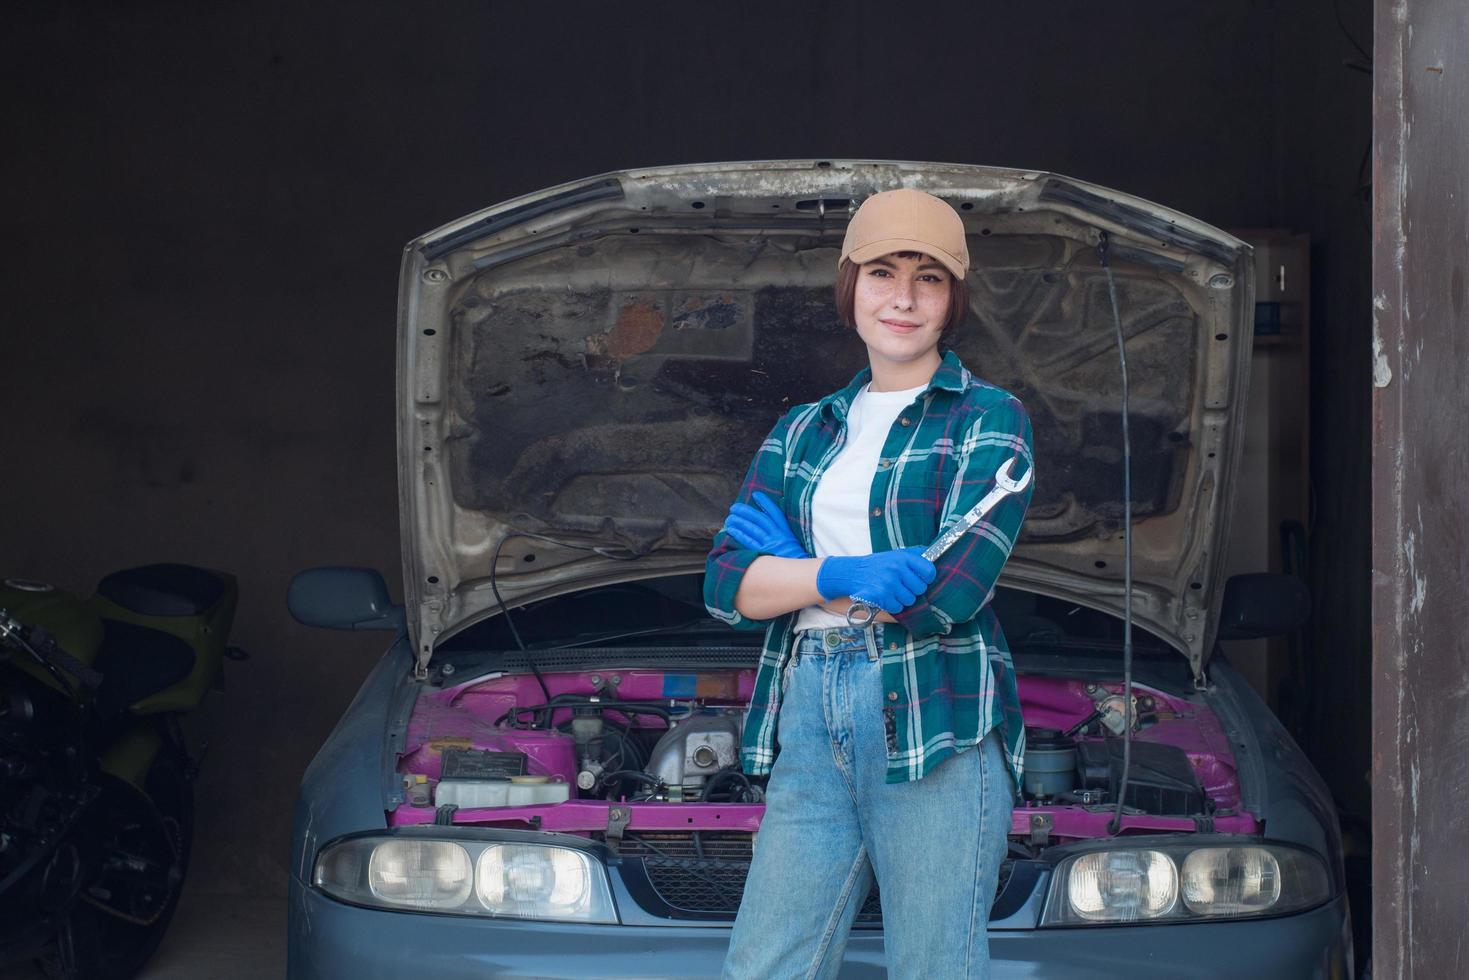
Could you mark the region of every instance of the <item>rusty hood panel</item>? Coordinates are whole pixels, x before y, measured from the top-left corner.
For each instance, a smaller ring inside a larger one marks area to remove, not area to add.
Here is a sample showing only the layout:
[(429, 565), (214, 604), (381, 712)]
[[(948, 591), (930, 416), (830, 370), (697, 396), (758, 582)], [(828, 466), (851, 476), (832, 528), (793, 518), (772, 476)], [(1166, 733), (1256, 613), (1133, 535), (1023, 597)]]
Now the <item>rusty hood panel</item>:
[(953, 346), (972, 371), (1020, 396), (1033, 417), (1039, 475), (1028, 519), (1004, 577), (1012, 584), (1121, 614), (1123, 569), (1120, 380), (1111, 307), (1096, 247), (1100, 230), (1109, 235), (1131, 381), (1135, 618), (1203, 669), (1222, 590), (1223, 541), (1240, 438), (1252, 295), (1248, 247), (1222, 232), (1157, 205), (1053, 175), (973, 166), (861, 161), (786, 161), (702, 165), (614, 173), (557, 187), (493, 207), (424, 236), (407, 246), (400, 288), (399, 403), (400, 480), (406, 601), (420, 663), (426, 663), (437, 640), (501, 607), (597, 584), (698, 569), (760, 440), (784, 409), (841, 387), (864, 362), (863, 346), (837, 319), (830, 289), (849, 212), (869, 194), (896, 186), (918, 186), (951, 201), (969, 231), (971, 311)]

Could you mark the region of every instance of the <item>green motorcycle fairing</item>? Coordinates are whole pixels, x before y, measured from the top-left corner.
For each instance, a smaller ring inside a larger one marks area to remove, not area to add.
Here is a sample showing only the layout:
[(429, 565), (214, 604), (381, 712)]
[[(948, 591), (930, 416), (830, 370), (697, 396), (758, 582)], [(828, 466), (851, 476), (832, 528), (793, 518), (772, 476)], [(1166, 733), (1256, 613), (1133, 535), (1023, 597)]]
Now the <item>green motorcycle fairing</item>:
[[(0, 607), (30, 626), (45, 628), (53, 635), (61, 648), (83, 664), (95, 666), (107, 635), (107, 619), (163, 633), (184, 641), (193, 652), (193, 666), (185, 677), (128, 705), (128, 713), (138, 719), (99, 753), (99, 767), (140, 789), (162, 743), (158, 727), (145, 716), (194, 711), (221, 676), (224, 651), (239, 593), (234, 577), (216, 572), (225, 585), (219, 598), (200, 614), (191, 616), (153, 616), (136, 613), (97, 593), (85, 599), (43, 583), (14, 579), (0, 580)], [(50, 671), (20, 653), (14, 653), (10, 663), (47, 686), (66, 695)]]

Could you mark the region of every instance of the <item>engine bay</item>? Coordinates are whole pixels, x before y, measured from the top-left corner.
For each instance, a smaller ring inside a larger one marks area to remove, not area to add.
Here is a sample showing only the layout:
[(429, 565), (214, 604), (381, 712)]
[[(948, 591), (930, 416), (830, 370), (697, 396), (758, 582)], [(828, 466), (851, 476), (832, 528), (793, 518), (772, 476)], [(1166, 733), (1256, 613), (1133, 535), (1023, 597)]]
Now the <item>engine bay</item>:
[[(419, 693), (396, 764), (403, 796), (389, 814), (391, 824), (447, 823), (541, 829), (616, 838), (628, 829), (756, 831), (763, 811), (764, 778), (747, 777), (738, 765), (741, 731), (754, 680), (754, 668), (678, 671), (644, 666), (541, 673), (494, 673)], [(1028, 735), (1023, 790), (1014, 812), (1011, 838), (1036, 849), (1058, 842), (1106, 836), (1121, 782), (1124, 731), (1128, 717), (1121, 681), (1077, 680), (1021, 673), (1018, 682)], [(1218, 718), (1199, 696), (1186, 697), (1134, 683), (1132, 761), (1123, 802), (1123, 833), (1210, 830), (1258, 834), (1258, 822), (1243, 810), (1233, 751)]]

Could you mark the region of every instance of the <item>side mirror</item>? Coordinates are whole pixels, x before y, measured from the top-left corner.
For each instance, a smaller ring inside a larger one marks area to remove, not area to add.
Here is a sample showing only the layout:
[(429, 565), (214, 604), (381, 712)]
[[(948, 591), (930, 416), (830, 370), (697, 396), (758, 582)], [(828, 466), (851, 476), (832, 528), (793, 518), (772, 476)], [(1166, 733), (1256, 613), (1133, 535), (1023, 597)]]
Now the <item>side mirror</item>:
[(1234, 576), (1227, 580), (1221, 606), (1218, 639), (1227, 641), (1257, 639), (1287, 634), (1303, 626), (1310, 617), (1311, 599), (1306, 585), (1294, 576), (1274, 573), (1249, 573)]
[(304, 625), (336, 629), (363, 630), (402, 630), (406, 623), (404, 607), (392, 604), (383, 576), (374, 569), (347, 567), (320, 567), (301, 571), (295, 575), (288, 589), (287, 603), (292, 617)]

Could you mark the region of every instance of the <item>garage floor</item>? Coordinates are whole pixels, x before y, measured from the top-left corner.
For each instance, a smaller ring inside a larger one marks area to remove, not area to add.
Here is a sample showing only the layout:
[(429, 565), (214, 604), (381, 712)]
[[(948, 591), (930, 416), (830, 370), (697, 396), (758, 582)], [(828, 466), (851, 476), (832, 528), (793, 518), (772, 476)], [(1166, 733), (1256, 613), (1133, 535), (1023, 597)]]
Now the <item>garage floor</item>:
[[(186, 890), (164, 942), (138, 980), (278, 980), (285, 976), (286, 949), (285, 938), (286, 899), (202, 894)], [(37, 980), (44, 975), (36, 968), (23, 966), (0, 969), (0, 980)]]

